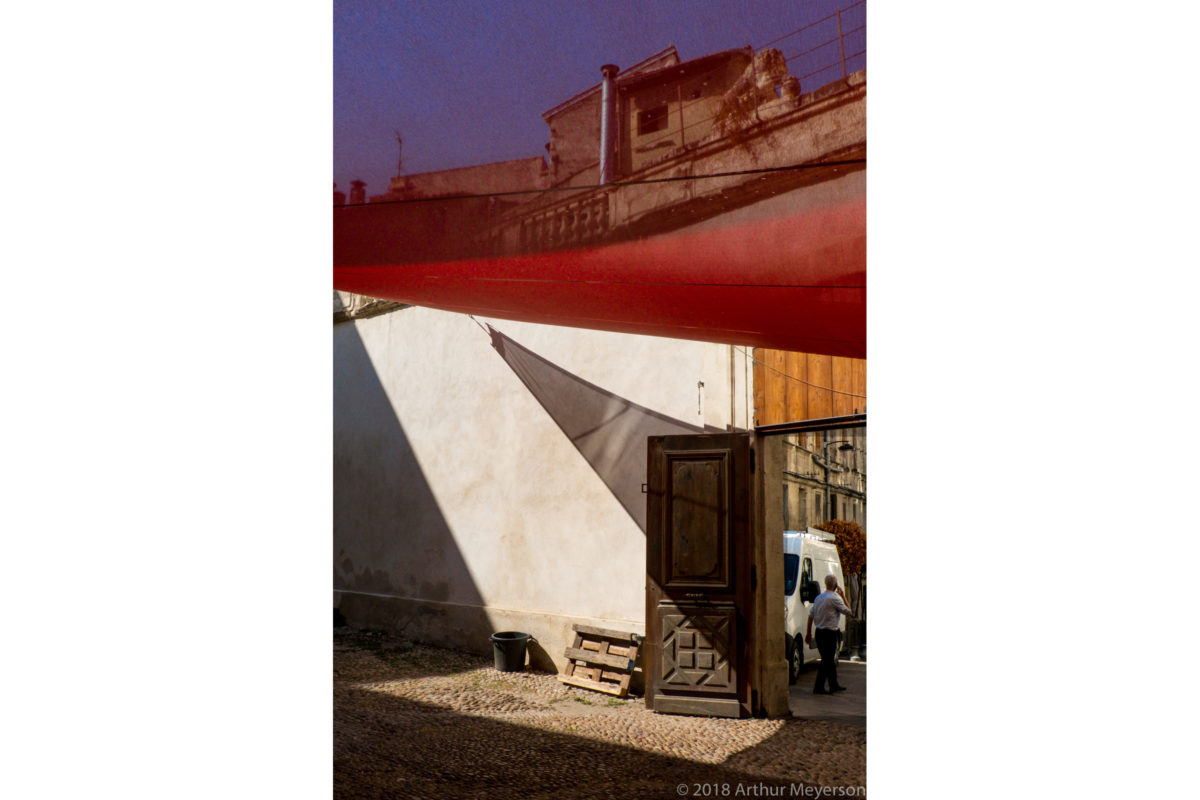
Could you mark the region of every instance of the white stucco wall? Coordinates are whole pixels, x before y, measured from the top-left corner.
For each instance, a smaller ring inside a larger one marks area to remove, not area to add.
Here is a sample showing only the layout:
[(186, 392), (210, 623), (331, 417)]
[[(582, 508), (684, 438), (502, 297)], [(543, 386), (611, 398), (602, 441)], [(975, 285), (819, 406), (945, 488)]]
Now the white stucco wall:
[[(541, 666), (560, 665), (573, 621), (644, 633), (645, 535), (491, 345), (489, 338), (468, 316), (416, 307), (335, 326), (335, 511), (334, 556), (335, 603), (353, 623), (398, 627), (416, 638), (486, 652), (493, 630), (524, 630), (539, 638)], [(738, 427), (748, 426), (748, 370), (743, 352), (723, 345), (484, 319), (522, 345), (580, 377), (629, 400), (688, 423), (726, 428), (732, 417)]]

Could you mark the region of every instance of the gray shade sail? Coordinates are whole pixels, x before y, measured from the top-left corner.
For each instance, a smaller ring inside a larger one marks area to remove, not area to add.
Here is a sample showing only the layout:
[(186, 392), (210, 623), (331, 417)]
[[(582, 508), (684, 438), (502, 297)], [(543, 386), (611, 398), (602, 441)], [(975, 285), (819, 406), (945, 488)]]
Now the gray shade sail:
[(646, 503), (640, 487), (646, 480), (647, 458), (647, 438), (651, 436), (702, 433), (714, 430), (686, 423), (639, 405), (580, 378), (522, 346), (488, 325), (492, 345), (571, 442), (642, 530), (646, 531)]

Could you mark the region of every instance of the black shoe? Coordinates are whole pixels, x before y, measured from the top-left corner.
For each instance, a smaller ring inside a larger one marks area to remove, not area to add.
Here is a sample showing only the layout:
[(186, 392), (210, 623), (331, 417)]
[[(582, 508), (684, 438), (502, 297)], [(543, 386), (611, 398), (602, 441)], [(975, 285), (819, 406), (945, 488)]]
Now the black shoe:
[(847, 687), (841, 686), (834, 686), (830, 691), (830, 693), (845, 691), (847, 690)]
[(813, 692), (814, 695), (823, 695), (832, 694), (832, 691), (827, 691), (823, 689), (814, 689)]

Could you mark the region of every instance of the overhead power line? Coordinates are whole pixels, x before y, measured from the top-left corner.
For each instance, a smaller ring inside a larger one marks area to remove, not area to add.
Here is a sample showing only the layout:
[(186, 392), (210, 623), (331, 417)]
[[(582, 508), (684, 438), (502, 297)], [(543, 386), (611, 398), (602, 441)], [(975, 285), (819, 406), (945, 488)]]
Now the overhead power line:
[(844, 7), (838, 11), (824, 17), (765, 43), (754, 49), (759, 50), (789, 38), (829, 20), (836, 18), (841, 11), (847, 11), (860, 5), (865, 5), (865, 0), (860, 0), (859, 2), (853, 3)]
[(593, 184), (549, 187), (544, 189), (516, 190), (501, 192), (472, 194), (468, 193), (424, 198), (385, 200), (362, 204), (334, 206), (338, 209), (346, 210), (393, 204), (419, 203), (463, 199), (497, 197), (536, 194), (559, 191), (566, 192), (580, 192), (593, 189), (730, 177), (745, 175), (762, 174), (831, 167), (866, 165), (866, 158), (849, 159), (815, 162), (777, 167), (769, 167), (698, 175), (676, 176), (628, 181), (614, 181), (607, 184)]
[(781, 375), (786, 378), (814, 388), (848, 396), (866, 399), (866, 395), (859, 394), (835, 389), (831, 387), (821, 386), (788, 374), (761, 360), (756, 358), (750, 353), (743, 348), (735, 345), (735, 349), (739, 350), (751, 360)]
[[(751, 360), (781, 375), (786, 378), (814, 388), (848, 396), (866, 399), (866, 395), (840, 390), (818, 385), (791, 375), (780, 370), (755, 357), (743, 347), (734, 345), (734, 349), (738, 350)], [(466, 314), (484, 333), (490, 337), (491, 333), (485, 325), (472, 314)]]

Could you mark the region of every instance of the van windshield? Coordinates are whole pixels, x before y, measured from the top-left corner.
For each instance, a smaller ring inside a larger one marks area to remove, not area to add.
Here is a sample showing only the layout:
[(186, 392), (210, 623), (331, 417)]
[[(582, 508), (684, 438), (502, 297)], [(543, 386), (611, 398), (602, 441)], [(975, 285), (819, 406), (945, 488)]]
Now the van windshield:
[(784, 573), (785, 583), (785, 594), (789, 596), (793, 595), (797, 586), (797, 580), (800, 560), (797, 554), (785, 554), (785, 569)]

